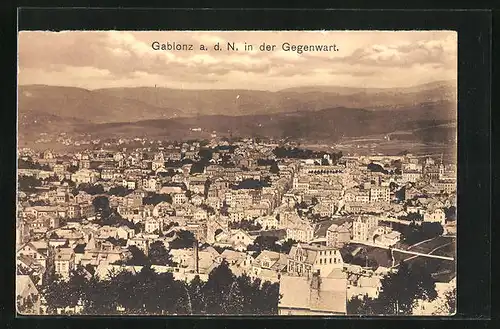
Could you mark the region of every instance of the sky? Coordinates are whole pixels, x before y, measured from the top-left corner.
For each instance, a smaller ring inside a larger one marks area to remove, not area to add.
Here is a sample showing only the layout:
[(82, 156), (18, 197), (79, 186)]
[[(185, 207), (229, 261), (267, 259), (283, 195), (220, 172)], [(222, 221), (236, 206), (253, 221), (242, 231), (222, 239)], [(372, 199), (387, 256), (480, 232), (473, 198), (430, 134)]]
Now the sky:
[[(18, 39), (18, 81), (19, 85), (38, 84), (78, 87), (89, 89), (124, 87), (153, 86), (186, 89), (247, 89), (275, 91), (286, 88), (306, 86), (339, 86), (368, 88), (373, 87), (383, 88), (406, 87), (440, 80), (457, 80), (457, 34), (453, 31), (285, 31), (241, 31), (233, 32), (211, 31), (67, 31), (62, 32), (20, 31)], [(336, 45), (339, 50), (335, 52), (303, 52), (283, 51), (282, 44), (286, 42), (297, 45)], [(173, 43), (193, 45), (193, 51), (177, 51), (153, 50), (152, 43), (156, 41), (162, 44)], [(277, 45), (274, 51), (258, 51), (262, 43)], [(234, 42), (239, 51), (226, 50), (227, 42)], [(254, 46), (252, 51), (243, 51), (245, 42)], [(223, 47), (223, 51), (216, 51), (212, 48), (217, 42)], [(199, 50), (203, 43), (209, 50)]]

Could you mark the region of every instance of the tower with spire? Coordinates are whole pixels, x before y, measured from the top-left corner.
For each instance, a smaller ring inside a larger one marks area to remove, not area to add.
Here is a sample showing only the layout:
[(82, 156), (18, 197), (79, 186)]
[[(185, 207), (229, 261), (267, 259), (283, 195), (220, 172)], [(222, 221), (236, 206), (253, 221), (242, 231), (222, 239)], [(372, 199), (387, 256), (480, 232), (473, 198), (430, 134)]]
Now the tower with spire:
[(439, 178), (440, 180), (443, 179), (444, 175), (444, 169), (443, 154), (441, 153), (439, 168)]

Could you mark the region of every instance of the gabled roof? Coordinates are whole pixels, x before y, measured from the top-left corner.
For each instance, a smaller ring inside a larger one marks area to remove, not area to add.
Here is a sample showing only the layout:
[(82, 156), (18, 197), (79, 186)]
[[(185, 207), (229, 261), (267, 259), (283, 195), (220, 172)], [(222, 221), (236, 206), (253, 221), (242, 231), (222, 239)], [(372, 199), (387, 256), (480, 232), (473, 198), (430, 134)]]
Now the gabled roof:
[(76, 245), (73, 250), (74, 250), (75, 253), (83, 254), (85, 251), (86, 244), (84, 243), (80, 243)]
[(245, 253), (227, 249), (225, 249), (220, 255), (223, 259), (230, 260), (237, 260), (241, 258), (245, 258), (246, 256), (246, 254)]
[(219, 252), (214, 248), (211, 246), (209, 246), (206, 248), (202, 250), (210, 253), (215, 257), (216, 257), (220, 256)]
[(285, 265), (287, 264), (287, 255), (276, 252), (267, 250), (263, 250), (257, 257), (255, 260), (259, 262), (266, 258), (274, 262), (278, 262)]
[(40, 265), (33, 257), (25, 255), (18, 255), (17, 258), (18, 261), (29, 267), (37, 267)]
[(28, 242), (18, 249), (18, 252), (28, 246), (30, 248), (37, 252), (40, 255), (44, 257), (46, 257), (46, 255), (38, 249), (36, 247), (33, 243), (34, 242)]

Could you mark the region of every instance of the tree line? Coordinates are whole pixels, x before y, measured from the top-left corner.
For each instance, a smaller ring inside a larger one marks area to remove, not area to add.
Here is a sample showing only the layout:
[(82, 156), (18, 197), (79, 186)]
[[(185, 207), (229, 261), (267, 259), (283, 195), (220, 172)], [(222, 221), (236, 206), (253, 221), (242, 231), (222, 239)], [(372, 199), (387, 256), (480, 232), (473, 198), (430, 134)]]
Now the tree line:
[[(402, 261), (398, 271), (394, 273), (390, 273), (381, 280), (381, 286), (378, 298), (372, 298), (365, 296), (351, 299), (347, 305), (347, 312), (351, 315), (412, 315), (419, 300), (434, 301), (437, 297), (437, 292), (435, 286), (435, 281), (423, 264), (416, 263), (408, 264)], [(444, 313), (453, 313), (455, 306), (455, 295), (449, 292), (445, 297), (445, 308)]]
[(440, 236), (445, 232), (441, 224), (436, 222), (422, 222), (419, 224), (413, 222), (408, 225), (397, 223), (392, 223), (393, 229), (401, 232), (401, 237), (403, 242), (410, 245), (414, 244), (418, 242), (433, 238)]
[(135, 274), (125, 271), (110, 273), (110, 280), (101, 280), (95, 275), (91, 275), (80, 267), (75, 270), (68, 281), (63, 281), (57, 275), (52, 274), (47, 282), (42, 288), (42, 293), (47, 302), (47, 313), (55, 314), (57, 308), (81, 306), (83, 314), (101, 314), (105, 315), (122, 314), (155, 315), (176, 315), (205, 314), (224, 315), (253, 314), (276, 315), (279, 299), (279, 287), (278, 283), (263, 282), (259, 279), (251, 279), (248, 275), (235, 276), (224, 260), (220, 265), (213, 270), (209, 275), (208, 281), (204, 282), (197, 276), (190, 282), (175, 280), (172, 273), (157, 273), (149, 266), (144, 266), (140, 272)]

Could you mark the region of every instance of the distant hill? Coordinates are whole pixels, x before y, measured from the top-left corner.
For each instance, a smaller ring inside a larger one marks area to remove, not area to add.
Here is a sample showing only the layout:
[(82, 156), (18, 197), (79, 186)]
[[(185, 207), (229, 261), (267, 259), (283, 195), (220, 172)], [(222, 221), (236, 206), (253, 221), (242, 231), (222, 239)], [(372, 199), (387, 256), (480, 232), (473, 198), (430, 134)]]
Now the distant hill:
[[(409, 88), (387, 89), (380, 88), (372, 89), (333, 87), (307, 87), (293, 88), (275, 92), (247, 90), (180, 90), (149, 87), (88, 90), (79, 88), (32, 85), (19, 87), (18, 98), (19, 133), (21, 138), (28, 140), (37, 138), (41, 132), (51, 135), (63, 132), (94, 135), (103, 137), (122, 136), (160, 136), (180, 139), (209, 137), (211, 133), (250, 136), (288, 137), (299, 139), (311, 139), (335, 141), (343, 137), (354, 137), (408, 130), (420, 130), (410, 138), (424, 139), (428, 142), (449, 137), (449, 128), (439, 128), (439, 132), (431, 133), (436, 126), (456, 121), (456, 90), (454, 82), (437, 82)], [(200, 128), (202, 132), (194, 131), (190, 128)]]
[(342, 95), (348, 95), (364, 93), (367, 94), (393, 94), (425, 93), (439, 91), (445, 91), (449, 93), (456, 93), (456, 81), (436, 81), (434, 82), (427, 83), (409, 87), (397, 88), (367, 88), (351, 87), (329, 86), (309, 86), (288, 88), (280, 91), (285, 92), (298, 92), (302, 93), (307, 92), (315, 92), (334, 93)]
[(54, 116), (64, 118), (88, 121), (99, 123), (109, 122), (126, 121), (134, 122), (139, 120), (143, 120), (159, 118), (168, 118), (180, 115), (181, 111), (165, 107), (158, 107), (135, 100), (127, 98), (116, 97), (80, 88), (37, 85), (31, 85), (27, 86), (20, 86), (18, 90), (18, 110), (20, 114), (32, 114)]
[[(379, 134), (385, 134), (400, 130), (426, 130), (431, 131), (435, 128), (455, 121), (452, 102), (437, 102), (422, 104), (418, 110), (405, 109), (401, 111), (385, 110), (373, 110), (346, 108), (330, 108), (312, 112), (303, 111), (273, 114), (262, 114), (243, 116), (235, 116), (219, 115), (142, 121), (131, 123), (90, 124), (79, 127), (79, 132), (86, 132), (103, 137), (108, 136), (126, 136), (132, 132), (138, 135), (146, 136), (165, 137), (174, 139), (191, 138), (207, 138), (213, 131), (220, 136), (264, 137), (302, 139), (334, 142), (343, 137), (352, 137)], [(440, 142), (449, 135), (443, 134), (428, 138), (426, 142)], [(199, 128), (202, 132), (192, 132), (193, 128)], [(426, 137), (421, 133), (412, 138)]]
[(248, 90), (180, 90), (176, 89), (143, 87), (135, 88), (122, 88), (100, 89), (94, 91), (100, 94), (139, 101), (150, 105), (180, 109), (186, 116), (209, 115), (244, 115), (278, 113), (301, 111), (314, 111), (332, 107), (342, 107), (376, 109), (382, 107), (386, 109), (406, 107), (424, 102), (449, 101), (456, 102), (456, 84), (452, 82), (437, 82), (408, 88), (386, 89), (378, 88), (373, 89), (342, 87), (303, 87), (287, 89), (275, 92)]

